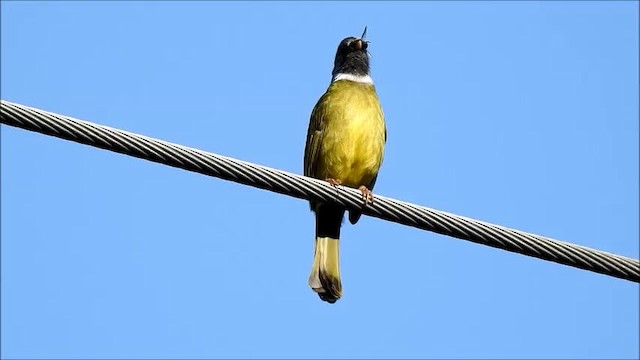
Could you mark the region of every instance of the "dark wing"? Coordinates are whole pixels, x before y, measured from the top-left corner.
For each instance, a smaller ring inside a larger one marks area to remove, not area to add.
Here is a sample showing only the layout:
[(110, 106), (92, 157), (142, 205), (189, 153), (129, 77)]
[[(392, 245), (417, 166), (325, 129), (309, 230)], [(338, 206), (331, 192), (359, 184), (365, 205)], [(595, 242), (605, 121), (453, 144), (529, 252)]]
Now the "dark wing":
[[(317, 168), (318, 164), (318, 155), (320, 152), (322, 141), (324, 135), (325, 123), (324, 119), (325, 115), (326, 101), (326, 94), (324, 94), (315, 106), (312, 112), (310, 119), (305, 148), (304, 159), (304, 175), (317, 178), (318, 174)], [(310, 202), (311, 209), (313, 211), (315, 206), (313, 202)]]
[(319, 100), (312, 112), (310, 119), (305, 148), (304, 159), (304, 176), (317, 177), (317, 172), (316, 168), (318, 160), (318, 156), (324, 134), (325, 123), (324, 120), (326, 100), (325, 102), (326, 93)]

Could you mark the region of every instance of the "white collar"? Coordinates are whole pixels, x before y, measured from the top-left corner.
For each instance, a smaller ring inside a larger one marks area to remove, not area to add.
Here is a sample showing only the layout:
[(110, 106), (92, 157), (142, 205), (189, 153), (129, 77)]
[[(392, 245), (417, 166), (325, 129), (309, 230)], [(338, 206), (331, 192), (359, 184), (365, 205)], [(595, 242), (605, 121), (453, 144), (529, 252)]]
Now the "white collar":
[(365, 76), (360, 75), (348, 74), (344, 73), (341, 73), (337, 74), (333, 77), (332, 82), (338, 81), (341, 80), (346, 80), (360, 83), (369, 84), (373, 84), (373, 82), (372, 78), (368, 75), (363, 75)]

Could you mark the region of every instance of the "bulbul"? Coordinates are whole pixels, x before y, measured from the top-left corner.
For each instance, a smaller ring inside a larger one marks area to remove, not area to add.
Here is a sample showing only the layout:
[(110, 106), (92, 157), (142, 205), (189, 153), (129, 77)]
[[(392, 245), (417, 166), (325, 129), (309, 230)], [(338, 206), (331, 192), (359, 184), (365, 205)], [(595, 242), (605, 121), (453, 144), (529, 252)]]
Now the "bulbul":
[[(370, 73), (368, 46), (365, 29), (361, 38), (347, 37), (340, 42), (336, 53), (331, 83), (312, 110), (307, 136), (304, 157), (304, 175), (325, 180), (335, 186), (341, 185), (361, 189), (365, 203), (373, 201), (372, 191), (383, 159), (384, 146), (386, 142), (386, 128), (383, 112)], [(340, 231), (345, 209), (336, 205), (317, 202), (310, 202), (311, 209), (315, 214), (316, 225), (315, 232), (315, 249), (312, 269), (309, 279), (309, 285), (325, 302), (334, 303), (342, 296), (342, 289), (339, 264), (339, 245)], [(362, 214), (358, 211), (349, 211), (349, 221), (354, 225)]]

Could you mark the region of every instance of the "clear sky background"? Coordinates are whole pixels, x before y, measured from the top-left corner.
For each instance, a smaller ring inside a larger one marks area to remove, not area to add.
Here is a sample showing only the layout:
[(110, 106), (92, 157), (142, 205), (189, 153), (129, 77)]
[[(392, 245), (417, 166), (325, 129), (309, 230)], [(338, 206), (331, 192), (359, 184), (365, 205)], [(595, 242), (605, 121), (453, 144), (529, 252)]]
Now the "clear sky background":
[[(1, 95), (3, 99), (301, 174), (302, 158), (310, 111), (329, 83), (336, 46), (343, 37), (359, 35), (368, 24), (373, 77), (386, 114), (389, 140), (375, 193), (638, 259), (638, 2), (520, 2), (323, 2), (184, 2), (27, 2), (2, 2)], [(333, 306), (323, 302), (306, 285), (313, 254), (313, 217), (305, 201), (2, 125), (2, 278), (2, 357), (16, 358), (638, 358), (639, 284), (366, 217), (355, 226), (344, 224), (341, 251), (344, 297)]]

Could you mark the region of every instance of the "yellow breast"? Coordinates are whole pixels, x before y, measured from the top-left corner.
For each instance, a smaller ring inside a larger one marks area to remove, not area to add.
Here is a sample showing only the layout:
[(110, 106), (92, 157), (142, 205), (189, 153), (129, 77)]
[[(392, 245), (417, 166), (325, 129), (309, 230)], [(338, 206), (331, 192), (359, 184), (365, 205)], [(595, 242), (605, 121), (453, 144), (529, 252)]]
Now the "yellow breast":
[(377, 174), (383, 159), (383, 154), (386, 135), (386, 131), (383, 113), (373, 85), (342, 80), (332, 83), (326, 93), (319, 102), (314, 111), (323, 123), (321, 137), (316, 158), (315, 174), (311, 175), (320, 178), (332, 178), (340, 180), (346, 186), (356, 187), (363, 185), (370, 187)]

